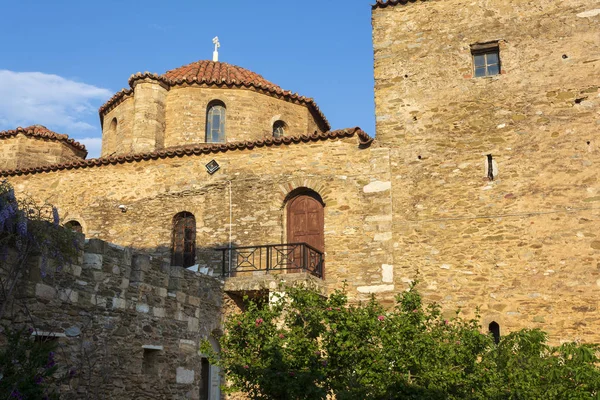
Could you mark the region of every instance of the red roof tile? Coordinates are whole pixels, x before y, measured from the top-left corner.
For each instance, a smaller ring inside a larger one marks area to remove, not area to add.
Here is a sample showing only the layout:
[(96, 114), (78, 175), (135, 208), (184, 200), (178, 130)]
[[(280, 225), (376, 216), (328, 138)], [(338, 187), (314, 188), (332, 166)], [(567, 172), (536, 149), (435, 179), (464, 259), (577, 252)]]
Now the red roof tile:
[(244, 68), (226, 63), (202, 60), (168, 71), (161, 75), (145, 72), (132, 75), (128, 82), (131, 89), (122, 89), (98, 109), (101, 116), (112, 109), (133, 93), (136, 81), (146, 79), (156, 80), (168, 87), (180, 85), (202, 85), (222, 87), (231, 87), (253, 89), (259, 92), (276, 97), (299, 102), (308, 106), (315, 114), (323, 130), (331, 129), (329, 123), (312, 98), (308, 98), (286, 90), (268, 81), (260, 75)]
[(429, 1), (427, 0), (376, 0), (376, 3), (372, 5), (372, 9), (383, 8), (385, 8), (389, 6), (404, 5), (408, 4), (409, 3), (414, 3), (420, 1)]
[(270, 138), (262, 140), (216, 144), (203, 144), (164, 149), (159, 151), (93, 159), (39, 167), (0, 171), (0, 176), (6, 176), (25, 175), (46, 172), (94, 167), (115, 164), (121, 164), (146, 160), (152, 160), (196, 155), (241, 150), (251, 150), (255, 148), (306, 143), (354, 136), (358, 138), (360, 148), (370, 147), (374, 139), (357, 127), (353, 128), (296, 136), (284, 136), (280, 138)]
[(87, 156), (87, 151), (84, 145), (68, 137), (68, 135), (56, 133), (41, 125), (34, 125), (27, 127), (19, 127), (13, 130), (0, 131), (0, 139), (11, 137), (21, 134), (31, 137), (42, 138), (63, 142), (78, 150), (86, 152), (85, 153), (84, 157)]

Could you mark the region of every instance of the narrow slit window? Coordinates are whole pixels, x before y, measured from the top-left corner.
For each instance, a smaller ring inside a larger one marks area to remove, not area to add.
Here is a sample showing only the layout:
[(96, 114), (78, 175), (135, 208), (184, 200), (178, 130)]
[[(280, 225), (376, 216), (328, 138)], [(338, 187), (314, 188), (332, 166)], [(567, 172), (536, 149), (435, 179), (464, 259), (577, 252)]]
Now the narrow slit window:
[(483, 77), (497, 75), (501, 73), (501, 69), (499, 47), (497, 42), (491, 43), (471, 45), (471, 51), (473, 59), (474, 77)]
[(493, 157), (491, 154), (490, 154), (488, 154), (487, 157), (487, 163), (486, 161), (487, 167), (487, 178), (491, 181), (495, 180), (494, 179)]
[(225, 133), (226, 111), (225, 104), (219, 101), (214, 101), (209, 104), (207, 109), (206, 132), (206, 143), (221, 143), (225, 142)]
[(489, 332), (492, 334), (495, 344), (499, 344), (500, 340), (500, 328), (499, 324), (494, 321), (489, 324)]

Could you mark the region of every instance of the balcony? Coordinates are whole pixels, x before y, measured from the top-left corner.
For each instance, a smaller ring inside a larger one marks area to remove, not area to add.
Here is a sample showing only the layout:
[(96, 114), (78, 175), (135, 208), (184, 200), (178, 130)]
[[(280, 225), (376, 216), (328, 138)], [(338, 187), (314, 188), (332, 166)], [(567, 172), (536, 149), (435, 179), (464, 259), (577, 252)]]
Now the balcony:
[(225, 290), (229, 292), (251, 292), (277, 289), (280, 281), (284, 281), (289, 284), (300, 281), (320, 289), (322, 285), (324, 256), (322, 252), (306, 243), (290, 243), (284, 244), (236, 247), (232, 248), (220, 248), (216, 249), (220, 254), (221, 271), (220, 275), (225, 278)]

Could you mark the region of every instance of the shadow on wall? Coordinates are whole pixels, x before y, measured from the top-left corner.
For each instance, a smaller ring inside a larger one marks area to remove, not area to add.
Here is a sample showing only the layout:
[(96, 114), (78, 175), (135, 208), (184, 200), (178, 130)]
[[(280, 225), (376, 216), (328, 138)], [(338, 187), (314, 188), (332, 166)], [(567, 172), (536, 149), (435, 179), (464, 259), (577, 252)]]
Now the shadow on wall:
[[(169, 251), (165, 248), (141, 249), (124, 248), (96, 239), (84, 240), (83, 235), (77, 235), (81, 249), (74, 263), (60, 267), (54, 260), (42, 261), (41, 255), (28, 258), (17, 296), (11, 299), (10, 311), (0, 323), (14, 327), (30, 328), (37, 340), (52, 340), (58, 343), (57, 364), (68, 371), (72, 370), (75, 377), (66, 395), (81, 398), (78, 394), (86, 393), (86, 398), (146, 398), (149, 391), (159, 398), (183, 397), (191, 391), (205, 397), (209, 390), (218, 390), (218, 374), (199, 353), (200, 341), (220, 335), (225, 297), (222, 281), (213, 277), (170, 265), (170, 261), (150, 255)], [(208, 249), (198, 249), (199, 253), (210, 253)], [(203, 377), (211, 381), (202, 382)]]

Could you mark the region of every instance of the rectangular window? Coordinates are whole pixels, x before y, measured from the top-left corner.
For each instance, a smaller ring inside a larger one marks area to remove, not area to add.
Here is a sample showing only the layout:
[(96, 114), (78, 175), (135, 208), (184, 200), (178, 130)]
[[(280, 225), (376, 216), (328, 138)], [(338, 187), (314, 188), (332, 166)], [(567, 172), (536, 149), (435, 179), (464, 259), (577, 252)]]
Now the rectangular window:
[(497, 75), (501, 72), (498, 42), (490, 42), (492, 43), (477, 44), (471, 45), (471, 52), (473, 57), (474, 77), (483, 77)]

